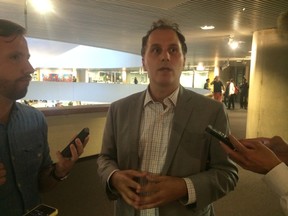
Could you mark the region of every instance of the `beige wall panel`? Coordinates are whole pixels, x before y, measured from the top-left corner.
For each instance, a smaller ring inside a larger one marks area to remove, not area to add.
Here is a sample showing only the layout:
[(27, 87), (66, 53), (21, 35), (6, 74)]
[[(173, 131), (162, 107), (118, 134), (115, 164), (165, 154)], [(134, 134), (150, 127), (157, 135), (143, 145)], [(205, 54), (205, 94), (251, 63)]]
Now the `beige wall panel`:
[(53, 160), (56, 161), (56, 154), (57, 150), (61, 150), (68, 144), (72, 137), (79, 133), (82, 128), (86, 127), (90, 127), (90, 139), (88, 143), (82, 156), (83, 157), (94, 155), (99, 153), (101, 149), (102, 138), (106, 117), (107, 112), (94, 112), (96, 113), (76, 114), (56, 116), (50, 116), (46, 117), (48, 125), (48, 140), (50, 148), (51, 153), (50, 153)]

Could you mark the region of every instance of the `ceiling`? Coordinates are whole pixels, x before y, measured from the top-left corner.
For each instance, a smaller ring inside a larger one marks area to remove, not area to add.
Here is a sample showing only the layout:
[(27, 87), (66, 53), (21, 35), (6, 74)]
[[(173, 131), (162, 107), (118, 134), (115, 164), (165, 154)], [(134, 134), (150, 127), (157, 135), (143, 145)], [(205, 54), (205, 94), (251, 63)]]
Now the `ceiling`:
[[(253, 32), (258, 30), (276, 27), (276, 21), (279, 14), (288, 10), (288, 0), (171, 0), (52, 0), (54, 7), (54, 12), (51, 14), (41, 15), (35, 11), (31, 4), (30, 0), (27, 0), (27, 13), (26, 20), (24, 15), (25, 7), (25, 0), (0, 0), (0, 18), (8, 19), (28, 27), (28, 35), (26, 36), (92, 46), (126, 52), (133, 54), (140, 54), (141, 44), (141, 40), (153, 22), (160, 18), (166, 18), (179, 24), (182, 32), (186, 38), (188, 49), (186, 64), (193, 66), (201, 62), (205, 65), (214, 65), (217, 59), (219, 67), (227, 61), (238, 61), (249, 60)], [(241, 41), (239, 49), (234, 50), (229, 48), (228, 43), (230, 36), (235, 39)], [(200, 29), (200, 26), (213, 25), (216, 29), (204, 31)]]

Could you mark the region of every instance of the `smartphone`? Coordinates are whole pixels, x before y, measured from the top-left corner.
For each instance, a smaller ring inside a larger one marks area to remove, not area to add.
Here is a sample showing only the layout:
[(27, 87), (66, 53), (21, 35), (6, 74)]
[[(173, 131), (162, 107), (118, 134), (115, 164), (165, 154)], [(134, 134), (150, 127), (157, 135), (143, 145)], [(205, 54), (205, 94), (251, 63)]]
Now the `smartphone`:
[(207, 132), (216, 138), (221, 141), (232, 149), (234, 150), (235, 149), (234, 145), (230, 142), (229, 138), (223, 133), (215, 129), (210, 125), (208, 125), (205, 130)]
[(89, 134), (89, 128), (83, 128), (77, 136), (63, 149), (61, 153), (63, 157), (66, 157), (71, 158), (72, 156), (70, 149), (70, 145), (72, 144), (76, 146), (75, 140), (78, 138), (80, 139), (82, 143), (83, 143), (85, 139)]
[(49, 206), (45, 204), (41, 204), (37, 206), (33, 209), (27, 213), (22, 216), (57, 216), (58, 214), (58, 210), (56, 208)]

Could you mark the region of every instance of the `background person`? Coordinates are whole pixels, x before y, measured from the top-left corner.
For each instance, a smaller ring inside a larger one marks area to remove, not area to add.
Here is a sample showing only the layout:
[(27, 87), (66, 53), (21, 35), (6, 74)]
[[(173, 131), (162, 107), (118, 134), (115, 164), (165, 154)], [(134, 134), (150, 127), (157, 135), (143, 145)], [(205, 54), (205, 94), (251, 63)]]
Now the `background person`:
[[(25, 96), (34, 69), (29, 62), (30, 56), (26, 41), (24, 37), (25, 29), (21, 26), (17, 24), (6, 20), (0, 19), (0, 215), (11, 216), (20, 216), (37, 205), (41, 203), (39, 192), (46, 191), (56, 186), (57, 182), (65, 178), (71, 170), (78, 158), (83, 152), (83, 148), (82, 144), (78, 139), (76, 143), (77, 149), (72, 144), (70, 148), (72, 155), (71, 159), (62, 157), (61, 153), (57, 152), (58, 163), (53, 164), (49, 154), (49, 149), (47, 139), (47, 125), (43, 114), (35, 108), (15, 102), (16, 100)], [(85, 140), (84, 147), (88, 140)]]
[(213, 85), (213, 95), (214, 99), (220, 102), (222, 102), (222, 90), (223, 92), (225, 91), (223, 83), (220, 81), (219, 76), (215, 76), (214, 80), (209, 84)]
[(207, 78), (205, 84), (204, 85), (204, 89), (210, 90), (209, 86), (210, 82), (210, 80), (211, 79)]
[(235, 85), (233, 79), (230, 79), (229, 86), (226, 87), (229, 88), (228, 97), (228, 109), (231, 109), (231, 107), (234, 111), (235, 105), (234, 101), (235, 99)]
[[(188, 90), (180, 85), (180, 76), (185, 64), (185, 56), (187, 52), (185, 38), (180, 32), (177, 24), (160, 20), (154, 23), (142, 40), (142, 61), (144, 69), (148, 72), (150, 83), (147, 90), (127, 97), (112, 103), (109, 109), (103, 136), (102, 148), (98, 160), (98, 172), (105, 187), (109, 198), (115, 200), (115, 216), (149, 215), (154, 216), (173, 216), (214, 215), (212, 203), (225, 195), (234, 188), (238, 179), (236, 166), (227, 157), (217, 141), (204, 132), (206, 127), (209, 123), (222, 131), (229, 132), (229, 127), (223, 105), (216, 101)], [(147, 181), (143, 186), (143, 181)]]
[(234, 136), (230, 135), (229, 138), (237, 150), (235, 151), (226, 146), (225, 144), (221, 143), (221, 145), (228, 155), (233, 160), (245, 169), (256, 173), (265, 174), (263, 178), (264, 182), (280, 197), (280, 204), (282, 208), (285, 215), (288, 216), (288, 188), (287, 184), (288, 178), (288, 144), (281, 137), (277, 136), (270, 138), (265, 138), (261, 137), (252, 139), (246, 139), (238, 141)]
[(245, 109), (247, 109), (248, 101), (248, 96), (249, 86), (246, 79), (244, 78), (243, 77), (243, 82), (240, 86), (240, 108)]
[(226, 82), (224, 94), (223, 93), (224, 97), (223, 101), (227, 109), (228, 105), (229, 97), (229, 88), (230, 80)]

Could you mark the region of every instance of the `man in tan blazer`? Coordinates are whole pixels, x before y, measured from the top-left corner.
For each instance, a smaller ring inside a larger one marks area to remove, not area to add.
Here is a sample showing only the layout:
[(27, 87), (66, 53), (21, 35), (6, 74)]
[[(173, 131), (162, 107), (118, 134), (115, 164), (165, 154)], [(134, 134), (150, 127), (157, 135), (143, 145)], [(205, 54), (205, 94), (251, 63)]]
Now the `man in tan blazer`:
[(108, 114), (103, 137), (102, 149), (98, 161), (98, 172), (104, 185), (109, 198), (115, 201), (115, 216), (187, 216), (214, 215), (212, 203), (225, 195), (234, 188), (238, 179), (236, 167), (228, 158), (216, 139), (205, 133), (205, 128), (210, 124), (224, 133), (229, 133), (229, 127), (227, 117), (222, 103), (203, 96), (184, 88), (180, 84), (180, 78), (185, 62), (185, 56), (187, 52), (187, 48), (184, 37), (180, 32), (177, 24), (171, 24), (164, 20), (160, 20), (154, 23), (152, 27), (142, 39), (142, 55), (143, 67), (148, 73), (150, 83), (146, 91), (134, 94), (111, 104)]

